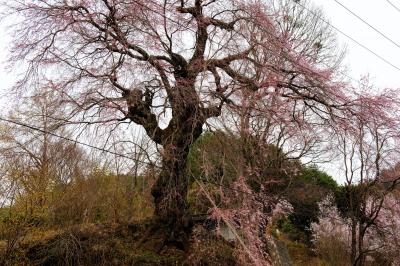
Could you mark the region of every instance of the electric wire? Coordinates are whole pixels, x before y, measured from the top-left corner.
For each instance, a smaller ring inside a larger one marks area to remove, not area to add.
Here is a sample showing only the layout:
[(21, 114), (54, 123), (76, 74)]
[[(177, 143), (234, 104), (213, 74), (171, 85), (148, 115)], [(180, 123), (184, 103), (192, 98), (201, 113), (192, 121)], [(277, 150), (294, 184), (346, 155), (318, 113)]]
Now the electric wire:
[(400, 8), (398, 7), (389, 0), (386, 0), (386, 2), (388, 2), (393, 8), (399, 12), (400, 12)]
[(362, 18), (357, 14), (343, 4), (337, 0), (332, 0), (334, 1), (355, 17), (366, 25), (384, 38), (399, 48), (400, 48), (400, 45), (392, 39), (390, 38), (382, 32)]
[(97, 150), (114, 155), (124, 158), (150, 165), (154, 165), (151, 163), (139, 160), (137, 158), (133, 158), (126, 155), (122, 154), (103, 148), (99, 147), (83, 142), (76, 140), (60, 135), (56, 134), (56, 133), (39, 128), (35, 126), (20, 122), (20, 121), (11, 120), (6, 118), (0, 117), (0, 120), (9, 123), (24, 127), (29, 129), (43, 133), (48, 134), (57, 138), (72, 142), (82, 146), (88, 147)]
[(344, 32), (316, 13), (308, 8), (304, 5), (299, 2), (301, 1), (296, 1), (296, 3), (309, 13), (313, 15), (320, 20), (325, 23), (336, 31), (338, 32), (353, 42), (378, 58), (385, 63), (389, 65), (399, 71), (400, 71), (400, 67), (397, 66), (393, 63), (383, 57), (352, 37)]
[[(97, 150), (114, 155), (135, 161), (151, 165), (153, 164), (136, 159), (123, 154), (122, 154), (102, 148), (86, 143), (82, 142), (63, 136), (57, 134), (53, 132), (42, 129), (35, 126), (20, 122), (1, 117), (0, 116), (0, 120), (9, 123), (24, 127), (32, 130), (51, 135), (57, 138), (72, 142), (77, 144), (83, 146)], [(230, 187), (224, 185), (210, 180), (202, 179), (198, 178), (194, 176), (190, 176), (195, 180), (214, 185), (223, 187), (229, 190), (238, 192), (242, 194), (252, 196), (251, 200), (261, 203), (264, 202), (256, 198), (254, 194)]]

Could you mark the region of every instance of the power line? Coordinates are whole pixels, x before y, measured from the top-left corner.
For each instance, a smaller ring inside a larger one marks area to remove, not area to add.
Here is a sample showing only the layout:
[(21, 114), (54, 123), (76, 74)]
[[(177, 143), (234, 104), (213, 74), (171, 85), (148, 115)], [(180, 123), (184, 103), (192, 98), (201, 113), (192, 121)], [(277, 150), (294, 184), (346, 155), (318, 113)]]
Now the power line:
[[(132, 160), (138, 161), (137, 159), (121, 154), (102, 148), (98, 147), (63, 136), (48, 131), (20, 122), (7, 119), (0, 117), (0, 120), (11, 123), (44, 133), (54, 136), (58, 138), (73, 142), (77, 144), (115, 155)], [(303, 5), (298, 1), (297, 2), (298, 4), (318, 18), (342, 34), (373, 54), (396, 69), (400, 70), (400, 69), (368, 48), (351, 37), (341, 31), (337, 28), (332, 25), (314, 12), (310, 10)], [(162, 14), (146, 6), (140, 5), (151, 11), (171, 21), (180, 25), (179, 22), (169, 18)], [(348, 77), (354, 80), (354, 79), (344, 74)], [(142, 162), (143, 163), (150, 164), (147, 162)], [(267, 33), (271, 34), (270, 32)]]
[(387, 2), (394, 8), (399, 12), (400, 12), (400, 8), (398, 7), (390, 1), (388, 0), (385, 1)]
[[(310, 13), (312, 14), (332, 28), (357, 44), (387, 64), (388, 64), (392, 67), (400, 71), (400, 67), (398, 67), (372, 50), (356, 40), (352, 37), (342, 31), (327, 21), (317, 14), (300, 3), (300, 1), (294, 1), (301, 6)], [(150, 11), (155, 13), (168, 20), (173, 23), (178, 24), (176, 25), (181, 26), (181, 24), (177, 21), (170, 18), (161, 13), (154, 10), (145, 5), (137, 3), (141, 6), (149, 10)], [(345, 73), (341, 71), (340, 72), (340, 73), (352, 80), (356, 82), (359, 82), (356, 79), (351, 77)], [(274, 35), (270, 32), (264, 29), (270, 36)], [(148, 1), (155, 5), (159, 5), (152, 1)], [(190, 31), (195, 32), (195, 31), (189, 28), (188, 28)], [(396, 47), (397, 45), (400, 49), (400, 45), (396, 44)]]
[[(137, 3), (139, 5), (156, 14), (161, 16), (162, 18), (166, 19), (175, 24), (179, 26), (181, 26), (181, 24), (179, 22), (168, 17), (166, 15), (156, 11), (143, 4)], [(342, 71), (339, 71), (339, 72), (351, 80), (357, 82), (359, 81), (352, 77)], [(274, 34), (269, 31), (265, 29), (262, 30), (272, 37), (276, 37)], [(160, 6), (160, 5), (152, 1), (148, 1), (152, 4)], [(197, 32), (190, 28), (185, 28), (187, 29), (195, 33)], [(272, 50), (268, 49), (266, 50), (273, 52)], [(297, 63), (294, 64), (299, 66), (301, 66)], [(328, 65), (324, 64), (324, 66), (329, 67)]]
[[(141, 161), (131, 157), (111, 151), (106, 149), (91, 145), (87, 143), (82, 142), (63, 136), (56, 134), (56, 133), (41, 129), (37, 127), (24, 123), (0, 117), (0, 120), (6, 122), (31, 129), (39, 132), (48, 134), (58, 138), (78, 144), (84, 146), (115, 155), (121, 157), (132, 160), (147, 164), (152, 164), (147, 162)], [(192, 175), (192, 176), (195, 180), (223, 187), (226, 189), (234, 191), (251, 196), (255, 198), (250, 199), (257, 202), (264, 203), (253, 196), (255, 196), (254, 194), (238, 189), (232, 188), (210, 180), (200, 179)]]
[[(394, 41), (390, 38), (375, 27), (362, 18), (350, 9), (337, 0), (332, 0), (334, 1), (342, 7), (359, 20), (363, 22), (365, 24), (370, 28), (372, 29), (377, 33), (393, 44), (399, 48), (400, 48), (400, 45), (396, 42)], [(387, 1), (390, 3), (388, 0)]]
[[(179, 22), (151, 8), (144, 4), (137, 2), (135, 3), (146, 9), (151, 12), (152, 12), (169, 21), (179, 26), (181, 26), (183, 25)], [(347, 77), (351, 80), (357, 82), (359, 81), (351, 77), (345, 73), (341, 71), (338, 72), (340, 73)], [(161, 5), (153, 1), (149, 0), (148, 2), (153, 4), (156, 6), (163, 8)], [(275, 38), (276, 36), (271, 33), (271, 32), (264, 29), (263, 29), (267, 34)], [(196, 34), (196, 31), (188, 27), (185, 27), (185, 30), (188, 30)], [(390, 65), (400, 70), (400, 68), (398, 68), (389, 62), (388, 62)], [(266, 50), (273, 52), (272, 50), (268, 49)], [(324, 64), (326, 67), (330, 67), (328, 65)], [(294, 64), (299, 66), (301, 66), (297, 63)]]
[[(372, 50), (342, 31), (338, 28), (334, 26), (326, 20), (324, 19), (320, 16), (300, 3), (300, 1), (294, 1), (301, 6), (310, 13), (312, 14), (332, 28), (357, 44), (384, 62), (388, 64), (394, 68), (400, 71), (400, 67), (398, 67)], [(141, 6), (149, 10), (149, 11), (153, 12), (170, 21), (180, 26), (182, 25), (177, 21), (170, 18), (161, 13), (154, 10), (145, 5), (141, 4), (138, 4)], [(376, 29), (371, 25), (364, 21), (366, 23), (376, 31), (380, 34), (382, 35), (398, 47), (400, 48), (400, 45), (396, 43), (385, 35)], [(353, 80), (359, 82), (353, 78), (342, 72), (342, 74)], [(159, 5), (152, 1), (148, 1), (155, 5)], [(272, 35), (273, 34), (267, 31), (268, 34)], [(192, 29), (188, 28), (190, 30), (194, 32)], [(358, 18), (362, 20), (360, 17)], [(389, 0), (386, 1), (388, 1), (390, 4)], [(349, 12), (351, 12), (350, 9)]]
[(63, 136), (57, 134), (28, 124), (17, 121), (12, 120), (1, 117), (0, 116), (0, 120), (6, 122), (14, 124), (20, 126), (28, 128), (32, 130), (51, 135), (58, 138), (78, 144), (82, 146), (84, 146), (104, 152), (118, 156), (124, 158), (136, 161), (142, 163), (150, 165), (154, 165), (151, 163), (142, 161), (135, 158), (129, 157), (129, 156), (112, 151), (86, 143)]
[(378, 58), (382, 61), (391, 66), (397, 70), (400, 71), (400, 67), (397, 66), (392, 63), (388, 60), (378, 54), (352, 37), (333, 25), (325, 19), (323, 18), (319, 15), (302, 4), (301, 3), (300, 1), (296, 1), (297, 4), (301, 6), (305, 10), (316, 17), (317, 18), (322, 21), (335, 30), (344, 36), (349, 39), (353, 42)]

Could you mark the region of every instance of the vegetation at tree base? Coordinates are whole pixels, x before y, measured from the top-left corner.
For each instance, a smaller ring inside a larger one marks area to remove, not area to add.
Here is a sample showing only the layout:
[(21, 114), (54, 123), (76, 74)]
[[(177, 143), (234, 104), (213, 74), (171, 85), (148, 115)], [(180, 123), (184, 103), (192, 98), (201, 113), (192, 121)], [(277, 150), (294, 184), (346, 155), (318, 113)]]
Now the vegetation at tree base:
[[(1, 250), (5, 265), (97, 265), (101, 264), (130, 265), (237, 265), (234, 245), (213, 232), (212, 221), (205, 218), (208, 210), (213, 207), (202, 194), (196, 180), (202, 180), (210, 192), (215, 191), (215, 199), (218, 204), (224, 204), (218, 194), (222, 189), (231, 187), (236, 178), (235, 167), (228, 168), (238, 162), (237, 151), (241, 141), (239, 137), (218, 132), (205, 132), (192, 147), (189, 156), (188, 173), (191, 177), (189, 199), (192, 216), (201, 218), (192, 228), (190, 249), (184, 251), (172, 246), (166, 249), (162, 247), (162, 225), (151, 218), (154, 210), (148, 182), (155, 179), (154, 173), (138, 176), (135, 188), (131, 190), (132, 177), (127, 175), (119, 175), (111, 170), (91, 164), (93, 168), (84, 176), (72, 177), (69, 183), (50, 187), (43, 196), (45, 204), (39, 205), (33, 203), (38, 199), (35, 193), (23, 192), (12, 205), (1, 209)], [(337, 195), (338, 205), (344, 215), (349, 207), (342, 207), (347, 201), (344, 192), (348, 188), (339, 185), (328, 175), (314, 166), (304, 166), (298, 161), (292, 161), (284, 156), (276, 156), (278, 149), (269, 147), (275, 158), (280, 158), (292, 167), (299, 167), (300, 171), (295, 171), (296, 176), (280, 175), (278, 168), (259, 169), (262, 173), (266, 172), (264, 183), (272, 180), (279, 181), (271, 185), (274, 189), (267, 192), (287, 199), (294, 208), (289, 215), (277, 216), (269, 221), (268, 232), (287, 246), (291, 259), (295, 265), (308, 265), (312, 261), (317, 265), (334, 265), (338, 258), (330, 257), (332, 253), (318, 255), (314, 253), (313, 235), (310, 229), (311, 223), (318, 222), (319, 204), (328, 194)], [(248, 180), (250, 188), (256, 191), (260, 189), (252, 180)], [(265, 153), (266, 160), (272, 161), (272, 155)], [(204, 167), (211, 170), (204, 176)], [(327, 248), (334, 242), (329, 242)], [(343, 251), (336, 251), (343, 255)]]

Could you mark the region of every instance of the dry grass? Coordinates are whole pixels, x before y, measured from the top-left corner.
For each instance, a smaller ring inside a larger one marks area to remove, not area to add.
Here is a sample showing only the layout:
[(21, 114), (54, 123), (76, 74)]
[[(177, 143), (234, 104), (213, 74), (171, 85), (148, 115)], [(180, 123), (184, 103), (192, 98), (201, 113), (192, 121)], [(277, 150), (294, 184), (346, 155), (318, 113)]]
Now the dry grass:
[(24, 239), (7, 259), (5, 265), (22, 265), (26, 266), (35, 265), (69, 266), (76, 265), (163, 265), (234, 265), (233, 250), (232, 246), (204, 229), (201, 233), (194, 233), (191, 240), (192, 245), (189, 250), (183, 251), (170, 246), (159, 251), (160, 241), (156, 234), (153, 236), (146, 234), (153, 225), (151, 220), (142, 223), (132, 224), (112, 224), (104, 225), (88, 224), (77, 226), (73, 226), (63, 230), (54, 230), (28, 233)]

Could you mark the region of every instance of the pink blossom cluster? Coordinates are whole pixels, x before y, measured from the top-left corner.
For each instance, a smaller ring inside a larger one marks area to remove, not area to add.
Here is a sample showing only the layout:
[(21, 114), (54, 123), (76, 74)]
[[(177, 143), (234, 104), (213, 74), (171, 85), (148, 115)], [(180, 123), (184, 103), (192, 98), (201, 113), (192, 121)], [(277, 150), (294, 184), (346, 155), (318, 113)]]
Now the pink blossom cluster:
[(314, 240), (317, 243), (321, 237), (333, 237), (340, 241), (344, 245), (350, 249), (350, 221), (342, 217), (339, 212), (335, 204), (333, 195), (328, 195), (323, 201), (318, 204), (319, 208), (319, 212), (318, 223), (311, 223), (311, 229), (313, 234)]
[[(229, 208), (224, 208), (214, 207), (210, 212), (210, 217), (218, 221), (217, 232), (221, 234), (220, 230), (223, 224), (227, 225), (230, 229), (235, 231), (236, 237), (239, 244), (236, 253), (239, 261), (245, 265), (272, 265), (266, 244), (265, 232), (268, 222), (275, 218), (285, 216), (292, 212), (293, 208), (290, 203), (284, 200), (278, 200), (277, 204), (275, 200), (270, 198), (263, 192), (256, 193), (252, 191), (246, 183), (245, 177), (241, 176), (233, 184), (231, 189), (235, 192), (231, 195), (221, 195), (225, 206), (236, 206)], [(268, 213), (267, 209), (271, 209)]]
[[(393, 195), (387, 195), (384, 200), (382, 207), (377, 215), (373, 225), (367, 229), (363, 241), (363, 252), (372, 259), (377, 256), (384, 257), (395, 265), (400, 265), (400, 255), (398, 251), (400, 250), (400, 201)], [(321, 238), (333, 238), (343, 244), (350, 255), (351, 243), (351, 220), (343, 217), (339, 212), (335, 204), (333, 195), (328, 195), (323, 201), (319, 203), (319, 222), (310, 224), (316, 246), (318, 252), (318, 243)], [(377, 201), (369, 198), (366, 205), (366, 213), (373, 212)], [(357, 229), (356, 236), (356, 240), (360, 236)]]

